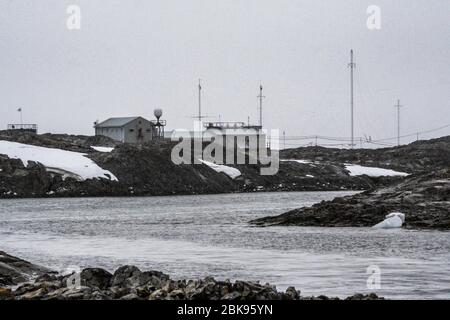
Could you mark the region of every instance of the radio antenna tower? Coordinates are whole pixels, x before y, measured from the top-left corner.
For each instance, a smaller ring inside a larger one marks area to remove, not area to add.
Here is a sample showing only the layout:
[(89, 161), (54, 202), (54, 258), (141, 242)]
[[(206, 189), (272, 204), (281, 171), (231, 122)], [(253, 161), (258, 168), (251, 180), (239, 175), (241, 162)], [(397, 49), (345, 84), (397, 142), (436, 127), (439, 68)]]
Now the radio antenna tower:
[(356, 66), (355, 62), (354, 64), (353, 53), (353, 48), (350, 52), (350, 62), (348, 66), (350, 67), (350, 94), (351, 114), (351, 147), (353, 150), (354, 146), (354, 69)]
[(400, 105), (400, 100), (397, 100), (397, 104), (393, 107), (396, 107), (397, 109), (397, 146), (400, 146), (400, 108), (404, 106)]
[(260, 110), (259, 119), (259, 124), (262, 129), (263, 122), (262, 120), (263, 118), (263, 110), (262, 112), (263, 104), (263, 98), (265, 98), (265, 96), (263, 96), (263, 87), (261, 83), (260, 86), (260, 91), (258, 96), (257, 96), (259, 99), (259, 112)]
[(198, 121), (200, 122), (202, 121), (201, 108), (201, 89), (202, 91), (201, 83), (201, 79), (199, 79), (198, 86)]

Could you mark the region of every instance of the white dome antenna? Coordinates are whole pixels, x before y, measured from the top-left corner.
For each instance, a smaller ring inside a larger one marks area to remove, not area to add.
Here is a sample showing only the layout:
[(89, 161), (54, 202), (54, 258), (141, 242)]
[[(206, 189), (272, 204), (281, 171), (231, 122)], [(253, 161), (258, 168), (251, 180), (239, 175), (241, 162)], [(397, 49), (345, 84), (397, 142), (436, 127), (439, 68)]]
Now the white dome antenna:
[(159, 120), (161, 117), (163, 113), (162, 109), (158, 108), (154, 110), (154, 116)]

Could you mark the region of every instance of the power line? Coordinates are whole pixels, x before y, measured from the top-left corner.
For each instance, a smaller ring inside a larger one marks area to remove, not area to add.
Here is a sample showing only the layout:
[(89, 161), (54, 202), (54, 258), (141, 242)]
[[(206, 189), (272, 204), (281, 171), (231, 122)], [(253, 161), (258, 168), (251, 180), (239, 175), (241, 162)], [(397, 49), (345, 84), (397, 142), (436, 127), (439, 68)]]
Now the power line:
[[(424, 134), (439, 131), (446, 128), (450, 128), (450, 124), (447, 124), (447, 125), (424, 131), (418, 131), (414, 133), (403, 135), (400, 136), (400, 138), (404, 138), (413, 136), (417, 136), (417, 134)], [(394, 140), (398, 138), (399, 137), (390, 137), (392, 138), (388, 138), (373, 140), (378, 142), (382, 141), (385, 141)]]
[[(315, 146), (332, 147), (352, 147), (352, 139), (347, 137), (337, 137), (316, 135), (300, 136), (286, 136), (285, 134), (282, 136), (284, 149), (287, 148), (284, 146), (297, 147)], [(394, 147), (396, 144), (388, 141), (397, 140), (397, 144), (398, 144), (399, 137), (403, 138), (415, 136), (418, 141), (418, 135), (434, 132), (448, 128), (450, 128), (450, 124), (446, 125), (431, 129), (417, 132), (400, 136), (374, 140), (369, 135), (369, 138), (365, 137), (352, 137), (359, 139), (361, 148), (366, 144), (369, 145), (384, 147)], [(274, 137), (265, 137), (269, 140), (276, 140), (280, 141), (281, 137), (276, 138)], [(302, 141), (309, 141), (308, 143), (302, 143)]]

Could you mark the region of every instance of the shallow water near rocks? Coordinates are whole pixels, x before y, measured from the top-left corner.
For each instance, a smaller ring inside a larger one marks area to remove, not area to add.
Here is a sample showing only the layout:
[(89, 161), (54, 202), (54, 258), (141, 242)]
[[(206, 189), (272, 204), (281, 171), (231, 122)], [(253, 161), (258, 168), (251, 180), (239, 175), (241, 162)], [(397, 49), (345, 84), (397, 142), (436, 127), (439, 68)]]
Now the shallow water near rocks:
[[(362, 293), (373, 292), (388, 298), (415, 299), (450, 299), (450, 232), (400, 230), (376, 230), (369, 228), (272, 227), (264, 228), (250, 226), (247, 222), (260, 217), (279, 214), (288, 210), (352, 193), (344, 192), (285, 192), (281, 193), (263, 193), (133, 198), (88, 198), (0, 200), (0, 249), (27, 260), (62, 271), (68, 268), (94, 266), (114, 271), (119, 265), (132, 264), (144, 270), (154, 269), (166, 272), (173, 278), (198, 278), (211, 275), (219, 279), (258, 280), (275, 284), (280, 291), (292, 285), (302, 291), (302, 295), (348, 296), (358, 292)], [(368, 267), (380, 271), (380, 289), (367, 289)]]

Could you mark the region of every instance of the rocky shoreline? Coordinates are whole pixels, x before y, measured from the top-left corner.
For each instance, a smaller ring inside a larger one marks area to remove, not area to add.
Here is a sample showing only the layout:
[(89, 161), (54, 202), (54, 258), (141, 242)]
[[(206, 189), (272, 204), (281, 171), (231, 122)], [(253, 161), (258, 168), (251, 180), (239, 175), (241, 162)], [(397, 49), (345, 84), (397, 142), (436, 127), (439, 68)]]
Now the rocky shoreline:
[[(312, 297), (304, 296), (292, 286), (284, 292), (277, 291), (276, 287), (267, 283), (244, 281), (218, 281), (211, 277), (194, 280), (172, 280), (168, 275), (158, 271), (142, 271), (134, 266), (122, 266), (112, 273), (100, 268), (87, 268), (78, 273), (63, 275), (12, 256), (0, 251), (0, 300), (230, 300), (319, 300), (340, 299), (323, 296)], [(380, 300), (384, 299), (373, 293), (367, 295), (357, 294), (346, 298), (346, 300)]]
[[(223, 173), (214, 171), (205, 164), (184, 165), (176, 165), (169, 159), (174, 142), (168, 141), (144, 144), (140, 146), (118, 143), (106, 137), (100, 137), (46, 134), (40, 135), (23, 132), (0, 131), (0, 141), (16, 142), (29, 145), (83, 153), (100, 167), (111, 172), (117, 177), (118, 182), (102, 178), (80, 181), (49, 169), (37, 162), (29, 161), (25, 166), (20, 159), (12, 159), (4, 154), (0, 154), (0, 198), (38, 198), (71, 197), (124, 196), (148, 196), (210, 194), (240, 192), (289, 191), (320, 191), (365, 190), (387, 185), (400, 180), (402, 177), (387, 177), (351, 176), (342, 162), (317, 161), (313, 163), (305, 163), (293, 161), (281, 161), (278, 173), (272, 176), (261, 176), (259, 165), (235, 165), (242, 175), (233, 179)], [(102, 152), (95, 150), (91, 146), (107, 146), (115, 149), (111, 152)]]
[(403, 227), (411, 229), (427, 229), (450, 230), (450, 169), (444, 169), (433, 172), (409, 177), (399, 183), (350, 196), (336, 198), (331, 201), (324, 201), (310, 207), (296, 209), (277, 216), (264, 217), (250, 222), (252, 224), (260, 226), (309, 226), (332, 227), (371, 227), (384, 220), (385, 216), (392, 212), (402, 212), (407, 216)]
[(421, 140), (397, 147), (389, 147), (374, 149), (345, 149), (318, 147), (312, 147), (314, 146), (282, 150), (280, 153), (281, 157), (287, 159), (302, 159), (312, 161), (319, 161), (325, 163), (356, 163), (364, 166), (385, 168), (415, 174), (421, 174), (450, 167), (450, 136), (443, 136), (445, 137), (427, 140)]

